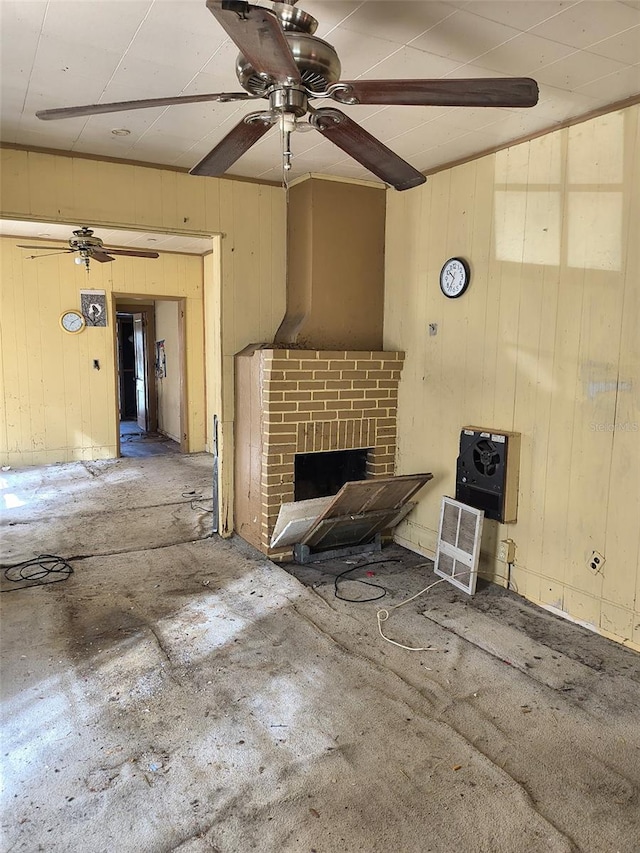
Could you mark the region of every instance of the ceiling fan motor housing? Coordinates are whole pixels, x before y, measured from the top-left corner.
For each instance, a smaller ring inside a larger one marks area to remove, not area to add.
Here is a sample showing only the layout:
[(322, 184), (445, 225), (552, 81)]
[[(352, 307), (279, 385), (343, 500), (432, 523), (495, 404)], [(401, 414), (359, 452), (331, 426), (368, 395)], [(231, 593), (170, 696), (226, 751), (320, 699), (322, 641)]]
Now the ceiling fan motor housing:
[[(327, 42), (308, 33), (293, 31), (285, 31), (285, 36), (301, 75), (303, 85), (313, 91), (323, 92), (330, 85), (340, 80), (341, 66), (336, 50)], [(240, 53), (236, 63), (236, 73), (241, 86), (253, 95), (266, 96), (272, 84), (269, 80), (260, 76), (245, 57)]]
[(74, 236), (69, 240), (69, 244), (72, 249), (79, 250), (84, 250), (99, 249), (103, 247), (103, 242), (100, 238), (93, 236), (93, 231), (85, 227), (82, 228), (73, 232)]

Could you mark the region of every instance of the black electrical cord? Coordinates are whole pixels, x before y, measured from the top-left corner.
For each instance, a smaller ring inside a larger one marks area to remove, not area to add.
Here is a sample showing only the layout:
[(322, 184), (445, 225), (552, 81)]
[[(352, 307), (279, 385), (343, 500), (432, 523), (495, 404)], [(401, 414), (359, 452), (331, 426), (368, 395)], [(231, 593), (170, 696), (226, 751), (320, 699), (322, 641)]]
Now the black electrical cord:
[(378, 565), (382, 563), (398, 562), (402, 562), (400, 559), (396, 558), (385, 560), (370, 561), (353, 566), (337, 575), (334, 580), (334, 595), (337, 599), (351, 603), (367, 603), (376, 601), (386, 596), (387, 590), (383, 587), (370, 581), (366, 581), (362, 579), (352, 578), (350, 580), (381, 590), (381, 594), (376, 596), (364, 599), (355, 599), (347, 598), (339, 594), (339, 584), (340, 580), (350, 573), (358, 569), (373, 565)]
[[(212, 513), (214, 512), (213, 508), (209, 508), (199, 505), (195, 499), (190, 502), (191, 509), (207, 513)], [(212, 498), (202, 498), (199, 500), (211, 501), (214, 499)]]
[(214, 512), (213, 508), (208, 508), (198, 504), (198, 501), (213, 501), (213, 497), (209, 498), (203, 497), (202, 493), (198, 491), (192, 490), (191, 491), (183, 492), (182, 497), (191, 497), (190, 505), (191, 509), (203, 512), (210, 513)]
[[(7, 592), (16, 591), (34, 586), (41, 586), (66, 580), (73, 572), (72, 566), (64, 558), (55, 555), (41, 554), (34, 558), (9, 567), (4, 569), (4, 578), (8, 581), (14, 583), (22, 583), (23, 586), (0, 589), (0, 592)], [(58, 577), (47, 580), (51, 575), (58, 575)]]

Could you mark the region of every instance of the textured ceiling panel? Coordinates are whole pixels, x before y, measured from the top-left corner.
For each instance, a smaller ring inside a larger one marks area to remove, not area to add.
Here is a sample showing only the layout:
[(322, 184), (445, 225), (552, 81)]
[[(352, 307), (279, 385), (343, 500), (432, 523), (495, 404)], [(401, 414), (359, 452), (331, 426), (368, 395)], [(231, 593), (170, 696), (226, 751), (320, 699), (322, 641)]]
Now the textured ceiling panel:
[[(640, 5), (632, 0), (535, 0), (450, 0), (299, 0), (298, 5), (319, 19), (318, 34), (336, 47), (343, 67), (342, 79), (457, 78), (532, 76), (540, 83), (540, 103), (529, 109), (359, 106), (344, 111), (421, 171), (430, 171), (461, 157), (471, 156), (640, 93)], [(212, 149), (245, 113), (268, 107), (267, 102), (192, 104), (46, 122), (36, 119), (36, 110), (83, 104), (240, 89), (234, 68), (237, 50), (202, 0), (28, 0), (1, 0), (0, 9), (1, 38), (0, 129), (3, 142), (190, 168)], [(308, 172), (377, 179), (314, 132), (292, 134), (293, 162), (291, 180)], [(277, 130), (273, 130), (232, 166), (229, 174), (269, 180), (282, 180), (281, 149)], [(114, 129), (127, 129), (128, 136), (114, 136)]]

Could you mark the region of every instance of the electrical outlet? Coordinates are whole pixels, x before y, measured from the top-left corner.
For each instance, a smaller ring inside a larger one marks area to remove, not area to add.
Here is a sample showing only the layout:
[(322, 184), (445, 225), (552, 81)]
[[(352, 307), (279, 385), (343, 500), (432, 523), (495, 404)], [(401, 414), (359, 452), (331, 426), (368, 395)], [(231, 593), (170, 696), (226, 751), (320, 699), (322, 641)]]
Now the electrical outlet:
[(595, 572), (597, 572), (601, 570), (605, 562), (605, 557), (598, 551), (594, 550), (588, 560), (587, 565), (588, 568)]
[(514, 563), (515, 559), (516, 543), (511, 539), (508, 539), (499, 541), (498, 554), (498, 560), (507, 563)]

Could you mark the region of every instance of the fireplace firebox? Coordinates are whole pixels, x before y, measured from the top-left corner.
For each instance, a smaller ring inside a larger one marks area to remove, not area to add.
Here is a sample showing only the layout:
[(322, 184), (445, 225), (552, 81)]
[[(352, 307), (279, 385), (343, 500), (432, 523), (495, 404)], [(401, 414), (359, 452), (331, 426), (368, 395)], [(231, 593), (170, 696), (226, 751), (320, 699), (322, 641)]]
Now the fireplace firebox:
[(294, 462), (294, 500), (296, 501), (335, 495), (346, 482), (366, 479), (369, 449), (356, 449), (354, 450), (342, 450), (313, 453), (296, 454)]

